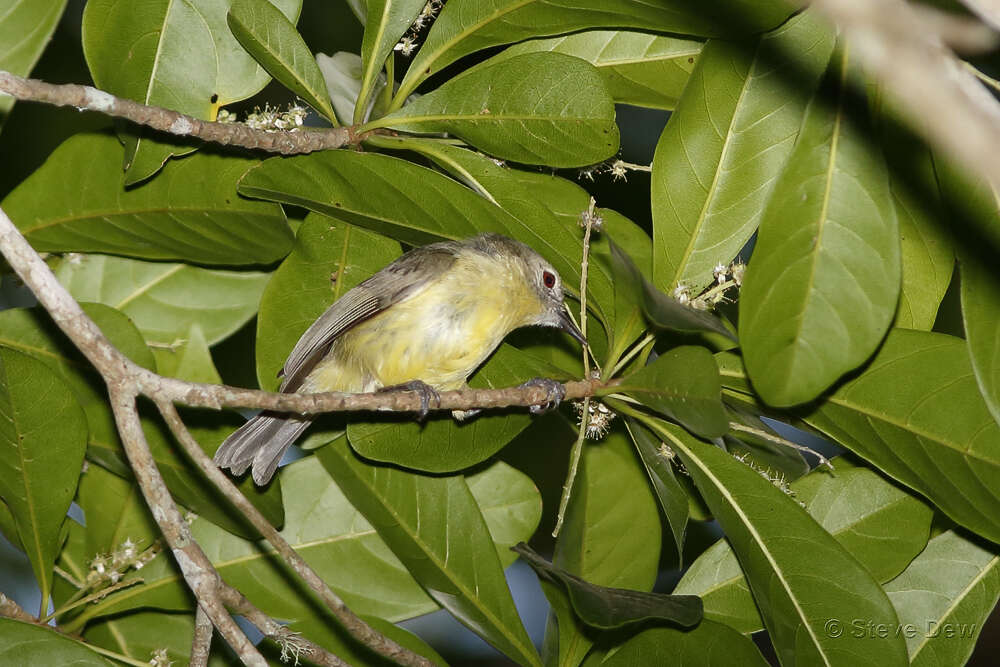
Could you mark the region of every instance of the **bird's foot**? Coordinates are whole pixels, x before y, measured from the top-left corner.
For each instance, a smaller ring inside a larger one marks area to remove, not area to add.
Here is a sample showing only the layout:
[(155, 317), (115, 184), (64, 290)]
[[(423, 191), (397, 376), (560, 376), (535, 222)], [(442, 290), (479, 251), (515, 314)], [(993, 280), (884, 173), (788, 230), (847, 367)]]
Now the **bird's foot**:
[(546, 393), (544, 402), (530, 406), (530, 412), (535, 415), (542, 414), (557, 407), (561, 402), (565, 396), (566, 392), (564, 385), (557, 381), (546, 378), (535, 378), (520, 385), (520, 388), (542, 388)]
[(381, 388), (380, 387), (379, 392), (411, 391), (419, 393), (421, 401), (421, 406), (418, 419), (422, 421), (426, 418), (429, 412), (431, 399), (435, 401), (436, 407), (440, 408), (440, 394), (431, 386), (420, 380), (414, 380), (404, 383)]

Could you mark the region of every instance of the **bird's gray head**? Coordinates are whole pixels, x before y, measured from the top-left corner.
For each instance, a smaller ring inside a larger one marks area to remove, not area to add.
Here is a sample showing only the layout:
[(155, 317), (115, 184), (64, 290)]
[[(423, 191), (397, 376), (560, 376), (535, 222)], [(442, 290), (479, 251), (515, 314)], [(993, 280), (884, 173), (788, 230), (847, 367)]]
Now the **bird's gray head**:
[(494, 257), (502, 257), (516, 265), (511, 267), (523, 275), (524, 282), (530, 285), (533, 295), (538, 298), (539, 307), (534, 314), (530, 324), (560, 328), (586, 346), (586, 339), (570, 316), (565, 306), (562, 279), (554, 267), (538, 253), (525, 244), (501, 235), (488, 233), (479, 235), (472, 240), (473, 247)]

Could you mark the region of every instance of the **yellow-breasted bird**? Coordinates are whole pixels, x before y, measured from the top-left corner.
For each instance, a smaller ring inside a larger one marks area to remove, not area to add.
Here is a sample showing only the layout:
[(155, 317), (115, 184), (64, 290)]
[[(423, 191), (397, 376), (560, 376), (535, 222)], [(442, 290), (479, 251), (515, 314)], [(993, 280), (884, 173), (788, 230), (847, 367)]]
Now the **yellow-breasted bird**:
[[(561, 328), (585, 345), (585, 339), (565, 309), (561, 279), (553, 267), (526, 244), (489, 232), (464, 241), (440, 242), (412, 250), (352, 289), (330, 306), (300, 338), (281, 370), (281, 392), (366, 392), (395, 388), (421, 391), (423, 417), (435, 392), (465, 388), (468, 377), (490, 355), (508, 333), (522, 326), (537, 325)], [(216, 464), (239, 475), (251, 467), (256, 484), (266, 484), (272, 477), (284, 452), (311, 422), (311, 416), (265, 412), (253, 418), (227, 438), (215, 455)], [(558, 404), (565, 392), (557, 382), (536, 379), (525, 383), (546, 387), (550, 404)], [(547, 406), (532, 406), (533, 413)], [(457, 419), (468, 415), (455, 413)]]

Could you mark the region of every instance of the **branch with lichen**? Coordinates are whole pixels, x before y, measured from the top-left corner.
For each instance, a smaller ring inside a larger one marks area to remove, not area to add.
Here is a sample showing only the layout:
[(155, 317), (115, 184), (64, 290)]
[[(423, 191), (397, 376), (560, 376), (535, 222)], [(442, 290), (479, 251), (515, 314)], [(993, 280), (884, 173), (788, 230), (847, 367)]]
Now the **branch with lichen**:
[(70, 106), (82, 111), (93, 111), (177, 136), (193, 138), (208, 142), (289, 155), (339, 148), (350, 145), (357, 145), (363, 137), (354, 133), (352, 126), (324, 129), (292, 129), (281, 131), (257, 129), (241, 123), (205, 121), (179, 112), (118, 97), (93, 87), (75, 84), (53, 84), (38, 80), (25, 78), (0, 70), (0, 92), (6, 93), (21, 101), (41, 102), (57, 106)]

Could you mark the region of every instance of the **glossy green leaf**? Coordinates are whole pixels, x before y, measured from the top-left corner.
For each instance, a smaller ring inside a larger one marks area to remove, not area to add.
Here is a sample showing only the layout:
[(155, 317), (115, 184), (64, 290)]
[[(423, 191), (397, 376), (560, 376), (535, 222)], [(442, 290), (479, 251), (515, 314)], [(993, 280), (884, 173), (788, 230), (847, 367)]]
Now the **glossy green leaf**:
[[(64, 11), (67, 0), (8, 0), (4, 5), (3, 15), (0, 19), (0, 42), (3, 46), (0, 58), (0, 69), (21, 76), (29, 75), (49, 41)], [(0, 94), (0, 127), (15, 102), (14, 98), (5, 94)]]
[(11, 665), (38, 665), (49, 664), (70, 665), (74, 667), (107, 667), (112, 664), (81, 643), (55, 630), (6, 618), (0, 618), (0, 636), (3, 640), (0, 644), (0, 663)]
[(618, 290), (632, 294), (629, 298), (641, 304), (643, 313), (649, 322), (657, 328), (686, 332), (702, 332), (717, 333), (735, 341), (735, 337), (718, 316), (706, 311), (684, 304), (654, 287), (650, 281), (645, 278), (631, 257), (614, 243), (609, 240), (611, 252), (611, 265), (614, 270), (616, 294)]
[(590, 627), (601, 629), (619, 629), (636, 623), (652, 621), (669, 622), (686, 627), (698, 624), (702, 617), (702, 604), (698, 596), (673, 595), (599, 586), (590, 583), (581, 578), (555, 567), (525, 544), (520, 542), (514, 549), (535, 571), (539, 577), (559, 584), (566, 590), (577, 618)]
[(898, 623), (893, 607), (872, 574), (796, 503), (754, 470), (718, 448), (698, 441), (679, 428), (663, 422), (646, 420), (665, 439), (682, 460), (736, 552), (780, 661), (784, 664), (810, 664), (895, 665), (906, 664), (906, 649), (901, 637), (876, 642), (846, 633), (836, 636), (827, 631), (829, 618), (863, 618), (892, 628)]
[(182, 379), (186, 381), (213, 384), (223, 384), (212, 359), (211, 352), (200, 325), (194, 322), (190, 327), (185, 337), (175, 345), (167, 347), (156, 347), (152, 350), (156, 359), (158, 373), (164, 376)]
[[(0, 345), (8, 346), (35, 357), (60, 374), (60, 380), (69, 387), (84, 410), (89, 428), (87, 455), (89, 459), (122, 476), (130, 475), (107, 398), (105, 385), (83, 357), (73, 347), (43, 312), (37, 309), (13, 309), (0, 312)], [(180, 502), (229, 530), (246, 535), (256, 535), (234, 512), (209, 482), (204, 479), (179, 451), (159, 419), (143, 416), (143, 426), (154, 457), (171, 491)], [(156, 361), (132, 322), (121, 312), (100, 304), (84, 304), (84, 310), (118, 349), (141, 366), (156, 370)], [(234, 415), (190, 413), (191, 425), (198, 441), (212, 453), (239, 418)], [(276, 526), (282, 523), (280, 491), (277, 486), (260, 490), (247, 478), (239, 484), (245, 494)]]
[(655, 248), (653, 268), (654, 284), (668, 291), (683, 283), (697, 294), (713, 283), (715, 266), (729, 264), (754, 233), (780, 172), (791, 153), (808, 103), (829, 61), (836, 37), (826, 19), (805, 11), (774, 31), (754, 41), (737, 43), (710, 39), (699, 58), (681, 100), (658, 141), (652, 167), (651, 197)]
[(955, 254), (951, 233), (944, 222), (949, 218), (939, 183), (934, 157), (925, 143), (908, 130), (902, 129), (901, 122), (887, 113), (883, 121), (883, 145), (889, 169), (890, 186), (899, 227), (901, 251), (902, 281), (899, 301), (893, 326), (930, 331), (933, 327), (939, 307), (954, 274)]
[[(358, 108), (367, 110), (370, 97), (374, 92), (380, 71), (399, 40), (409, 29), (426, 4), (424, 0), (367, 0), (364, 35), (361, 47), (361, 57), (363, 67), (358, 98), (364, 101)], [(362, 122), (364, 111), (356, 111), (353, 122)]]
[(335, 122), (335, 116), (322, 74), (311, 52), (289, 17), (268, 0), (233, 0), (227, 16), (227, 22), (234, 36), (243, 47), (269, 74), (328, 119)]
[(690, 512), (688, 494), (676, 479), (671, 461), (659, 453), (661, 441), (639, 422), (630, 419), (626, 425), (646, 470), (663, 514), (671, 530), (677, 550), (679, 562), (682, 558), (684, 539)]
[[(553, 560), (555, 566), (596, 585), (642, 591), (650, 591), (656, 579), (661, 549), (661, 525), (656, 503), (643, 470), (623, 429), (617, 426), (600, 443), (585, 446), (563, 525), (556, 544)], [(593, 644), (593, 637), (576, 618), (570, 607), (553, 603), (559, 632), (558, 663), (562, 665), (579, 665)]]
[(272, 275), (261, 298), (257, 324), (256, 362), (258, 382), (263, 389), (276, 390), (280, 381), (278, 373), (300, 336), (326, 308), (347, 291), (397, 258), (401, 253), (399, 243), (388, 238), (316, 213), (310, 213), (299, 228), (292, 252)]
[(644, 630), (607, 655), (599, 664), (603, 667), (631, 667), (637, 665), (653, 665), (682, 664), (686, 667), (721, 667), (732, 665), (765, 667), (768, 663), (759, 652), (752, 640), (721, 624), (706, 620), (694, 628), (686, 631), (667, 627)]
[[(350, 422), (347, 430), (351, 445), (361, 456), (375, 461), (388, 462), (415, 470), (437, 473), (461, 470), (481, 462), (494, 455), (531, 423), (532, 419), (526, 409), (487, 412), (457, 423), (447, 412), (439, 413), (421, 422), (414, 421), (413, 415), (377, 416), (378, 421)], [(486, 363), (470, 380), (470, 386), (476, 388), (502, 388), (515, 386), (536, 377), (564, 377), (564, 373), (509, 345), (501, 345)]]
[(716, 363), (708, 349), (700, 346), (680, 346), (665, 352), (648, 365), (622, 379), (621, 383), (599, 391), (598, 396), (610, 393), (624, 393), (681, 424), (695, 433), (707, 438), (720, 437), (729, 430), (729, 421), (721, 399), (721, 388)]
[(540, 665), (540, 661), (520, 620), (503, 575), (503, 571), (484, 519), (463, 477), (429, 477), (391, 468), (367, 465), (358, 459), (342, 440), (319, 450), (317, 455), (349, 499), (375, 527), (388, 546), (434, 599), (458, 619), (500, 650), (523, 664)]
[(524, 54), (549, 51), (574, 56), (590, 62), (600, 72), (609, 93), (616, 102), (662, 109), (671, 109), (675, 107), (703, 46), (703, 42), (640, 32), (600, 30), (591, 30), (553, 38), (528, 40), (512, 46), (492, 58), (489, 62), (496, 62)]
[(238, 197), (235, 185), (256, 160), (203, 153), (170, 164), (157, 179), (139, 187), (124, 189), (121, 169), (122, 149), (115, 136), (105, 133), (76, 134), (57, 148), (46, 162), (3, 200), (3, 207), (36, 250), (58, 252), (97, 252), (160, 260), (168, 259), (210, 264), (266, 264), (281, 258), (291, 249), (292, 235), (280, 206)]
[[(553, 264), (571, 293), (580, 276), (580, 227), (556, 225), (543, 217), (529, 225), (444, 175), (408, 161), (379, 154), (348, 151), (324, 151), (288, 159), (270, 160), (246, 174), (240, 184), (240, 192), (248, 196), (274, 200), (305, 207), (381, 233), (409, 244), (418, 245), (448, 239), (464, 239), (488, 231), (504, 234), (528, 244)], [(377, 199), (368, 195), (373, 189), (381, 194)]]
[[(301, 620), (288, 626), (291, 631), (301, 633), (307, 638), (319, 644), (350, 665), (361, 665), (367, 667), (391, 667), (398, 664), (380, 656), (348, 637), (346, 632), (331, 618), (323, 616), (314, 616), (313, 618)], [(377, 617), (362, 617), (365, 622), (377, 631), (402, 646), (432, 661), (435, 665), (446, 666), (446, 661), (432, 648), (419, 637), (398, 626)]]
[(900, 288), (900, 248), (896, 221), (884, 163), (877, 145), (867, 138), (862, 125), (866, 111), (848, 98), (849, 69), (848, 51), (840, 48), (833, 58), (827, 80), (809, 108), (799, 138), (764, 213), (756, 246), (747, 269), (741, 295), (739, 331), (747, 368), (756, 390), (768, 405), (789, 406), (813, 399), (844, 374), (864, 362), (875, 350), (888, 329), (895, 312)]
[[(884, 582), (898, 575), (925, 546), (929, 537), (932, 515), (931, 508), (864, 467), (857, 466), (843, 456), (834, 460), (835, 471), (820, 469), (789, 485), (792, 497), (803, 504), (806, 510), (829, 534), (863, 564), (877, 581)], [(728, 542), (724, 538), (708, 549), (694, 562), (676, 587), (675, 593), (701, 595), (704, 601), (706, 618), (728, 625), (745, 634), (759, 631), (764, 627), (737, 559)]]
[(149, 344), (170, 346), (184, 340), (193, 324), (200, 325), (206, 341), (211, 345), (224, 339), (244, 325), (255, 314), (269, 274), (260, 272), (211, 270), (184, 264), (155, 263), (103, 255), (76, 255), (60, 260), (54, 270), (59, 280), (77, 300), (99, 302), (116, 308), (131, 318)]
[(979, 392), (964, 341), (946, 335), (899, 329), (892, 330), (879, 352), (862, 374), (839, 388), (826, 401), (804, 417), (805, 421), (925, 496), (957, 522), (993, 540), (1000, 541), (1000, 457), (1000, 432)]
[(510, 566), (517, 558), (511, 547), (533, 535), (538, 527), (542, 514), (542, 503), (540, 493), (531, 478), (500, 460), (487, 468), (465, 477), (466, 483), (481, 512), (497, 550), (503, 568)]
[(87, 422), (83, 411), (70, 390), (56, 373), (43, 363), (14, 349), (0, 347), (0, 495), (13, 515), (20, 540), (24, 546), (41, 591), (43, 607), (51, 592), (53, 567), (60, 545), (60, 533), (80, 475), (87, 442)]
[[(141, 662), (149, 661), (155, 650), (166, 650), (165, 658), (175, 664), (189, 664), (194, 632), (194, 614), (140, 611), (111, 619), (98, 621), (86, 629), (84, 637), (88, 643), (128, 656)], [(213, 642), (213, 650), (208, 663), (209, 667), (233, 666), (239, 664), (237, 659), (219, 645), (225, 643), (216, 638)], [(268, 645), (266, 641), (259, 646), (263, 649)]]
[(523, 163), (562, 167), (584, 166), (600, 162), (614, 155), (619, 150), (619, 136), (613, 102), (598, 71), (590, 64), (578, 58), (552, 52), (540, 52), (522, 55), (482, 67), (456, 78), (389, 115), (367, 124), (366, 129), (385, 127), (408, 132), (425, 133), (444, 132), (458, 136), (468, 143), (494, 156)]
[(978, 258), (968, 257), (961, 260), (961, 298), (963, 321), (970, 358), (980, 391), (995, 420), (1000, 424), (1000, 274), (994, 266), (986, 266)]
[[(86, 3), (83, 19), (83, 49), (94, 82), (100, 89), (147, 104), (164, 107), (207, 120), (214, 120), (220, 107), (254, 95), (268, 83), (270, 77), (239, 44), (225, 21), (232, 0), (194, 0), (187, 2), (168, 0), (147, 0), (139, 12), (132, 3), (122, 3), (117, 0), (92, 0)], [(164, 139), (163, 135), (154, 140), (148, 132), (124, 134), (126, 149), (126, 184), (138, 183), (156, 173), (170, 156), (188, 153), (193, 149), (189, 144)], [(269, 0), (289, 19), (296, 18), (301, 8), (301, 0)]]
[(923, 667), (966, 664), (975, 646), (978, 637), (1000, 598), (1000, 556), (995, 545), (978, 544), (953, 531), (948, 531), (935, 537), (902, 574), (885, 585), (886, 592), (896, 608), (909, 653), (911, 665)]
[(475, 4), (461, 3), (443, 8), (402, 82), (394, 102), (397, 107), (424, 79), (464, 56), (482, 49), (536, 37), (571, 33), (590, 28), (619, 27), (685, 35), (712, 36), (751, 34), (775, 27), (790, 15), (792, 9), (781, 1), (726, 0), (706, 5), (693, 5), (683, 0), (669, 0), (654, 3), (628, 0), (494, 0)]
[[(284, 500), (285, 522), (281, 534), (343, 599), (355, 613), (397, 621), (433, 611), (436, 607), (363, 517), (350, 503), (314, 456), (284, 467), (279, 474)], [(315, 616), (315, 606), (288, 576), (287, 569), (266, 545), (245, 540), (228, 533), (200, 517), (192, 523), (193, 534), (227, 582), (243, 591), (255, 604), (274, 617), (291, 621)], [(180, 610), (191, 609), (192, 598), (171, 559), (158, 557), (141, 571), (145, 584), (120, 591), (87, 608), (87, 616), (96, 617), (144, 607)], [(506, 521), (524, 522), (522, 511), (510, 518), (503, 516), (502, 508), (530, 505), (521, 475), (507, 466), (492, 466), (483, 472), (482, 485), (510, 489), (510, 494), (480, 494), (491, 505), (480, 508), (485, 516), (493, 515), (491, 526), (500, 525), (503, 518), (502, 543), (496, 543), (493, 551), (508, 550), (512, 537), (515, 542), (528, 538), (533, 530), (513, 536)]]

